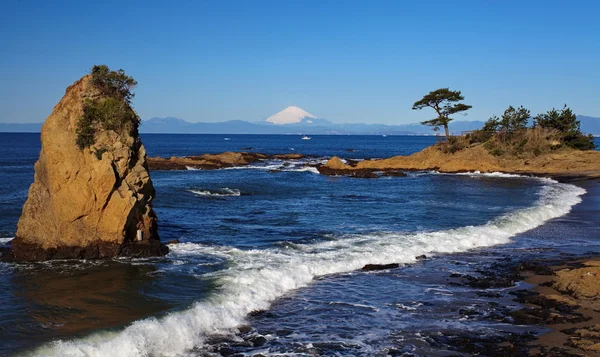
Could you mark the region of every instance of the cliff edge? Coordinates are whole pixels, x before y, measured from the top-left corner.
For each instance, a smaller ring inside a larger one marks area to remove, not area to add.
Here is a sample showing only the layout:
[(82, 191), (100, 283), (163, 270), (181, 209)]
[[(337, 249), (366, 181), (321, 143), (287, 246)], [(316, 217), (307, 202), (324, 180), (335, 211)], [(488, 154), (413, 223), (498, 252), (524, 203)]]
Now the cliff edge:
[[(66, 93), (46, 120), (41, 131), (41, 152), (35, 167), (34, 181), (30, 188), (18, 224), (16, 236), (11, 243), (10, 259), (18, 261), (32, 261), (56, 259), (99, 259), (126, 256), (142, 257), (167, 254), (168, 250), (159, 240), (156, 215), (151, 206), (151, 201), (155, 193), (146, 162), (146, 151), (137, 134), (137, 123), (134, 130), (118, 130), (114, 124), (110, 130), (97, 123), (91, 123), (87, 135), (93, 140), (84, 145), (80, 144), (84, 111), (88, 114), (90, 103), (100, 103), (105, 106), (113, 102), (105, 101), (105, 95), (91, 74), (83, 77), (67, 88)], [(118, 106), (124, 108), (138, 120), (127, 99), (118, 102)]]

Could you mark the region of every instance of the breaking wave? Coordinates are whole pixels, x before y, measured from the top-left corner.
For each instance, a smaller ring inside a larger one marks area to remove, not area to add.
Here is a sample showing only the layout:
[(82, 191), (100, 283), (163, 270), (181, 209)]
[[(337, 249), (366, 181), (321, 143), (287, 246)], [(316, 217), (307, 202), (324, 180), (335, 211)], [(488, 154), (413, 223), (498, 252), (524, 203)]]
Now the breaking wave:
[(2, 245), (8, 243), (13, 240), (14, 237), (10, 237), (8, 238), (0, 238), (0, 245)]
[(189, 192), (191, 192), (199, 196), (218, 197), (239, 196), (241, 196), (241, 191), (237, 189), (231, 189), (226, 187), (217, 191), (203, 190), (189, 190)]
[(575, 186), (545, 180), (538, 200), (530, 207), (505, 214), (485, 224), (431, 232), (399, 233), (382, 232), (378, 233), (345, 235), (314, 244), (297, 244), (293, 250), (282, 247), (257, 250), (241, 250), (233, 247), (211, 246), (193, 243), (186, 243), (173, 246), (170, 256), (173, 260), (189, 259), (201, 255), (211, 255), (228, 261), (230, 268), (212, 273), (220, 287), (210, 298), (196, 303), (187, 310), (171, 313), (161, 318), (152, 318), (136, 321), (122, 331), (96, 333), (85, 338), (68, 341), (57, 341), (40, 348), (33, 353), (40, 356), (135, 356), (184, 356), (195, 347), (202, 346), (210, 335), (235, 333), (250, 312), (267, 309), (274, 300), (291, 291), (309, 285), (316, 277), (357, 270), (368, 264), (411, 263), (416, 261), (415, 257), (424, 254), (428, 256), (443, 253), (463, 252), (475, 248), (509, 243), (511, 237), (539, 226), (548, 220), (567, 214), (575, 204), (580, 203), (585, 190)]

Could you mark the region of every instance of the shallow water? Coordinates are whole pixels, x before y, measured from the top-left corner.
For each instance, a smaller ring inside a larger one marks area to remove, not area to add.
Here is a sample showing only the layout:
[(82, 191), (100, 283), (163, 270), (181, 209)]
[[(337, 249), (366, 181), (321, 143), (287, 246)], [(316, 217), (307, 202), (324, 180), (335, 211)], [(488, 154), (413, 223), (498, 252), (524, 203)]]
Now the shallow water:
[[(150, 156), (189, 155), (247, 148), (270, 154), (294, 152), (317, 156), (306, 160), (264, 162), (249, 168), (209, 171), (200, 170), (151, 172), (158, 193), (154, 203), (158, 215), (162, 240), (180, 239), (167, 257), (147, 260), (100, 262), (58, 262), (22, 265), (0, 264), (0, 356), (13, 354), (69, 356), (149, 356), (202, 355), (218, 351), (223, 342), (238, 353), (284, 355), (385, 355), (390, 348), (425, 355), (444, 354), (447, 346), (434, 346), (420, 335), (424, 331), (480, 329), (494, 333), (497, 323), (466, 319), (449, 311), (451, 306), (480, 304), (481, 299), (467, 289), (446, 286), (443, 275), (453, 270), (466, 271), (500, 255), (524, 256), (597, 249), (597, 215), (587, 213), (600, 206), (594, 193), (583, 197), (586, 209), (576, 211), (584, 190), (595, 192), (595, 186), (584, 189), (556, 182), (499, 175), (442, 175), (434, 173), (411, 173), (408, 177), (367, 180), (319, 176), (304, 164), (333, 155), (355, 159), (407, 154), (427, 147), (435, 137), (317, 136), (306, 142), (295, 136), (149, 135), (142, 137)], [(0, 134), (1, 176), (6, 185), (0, 188), (0, 238), (13, 236), (40, 147), (35, 134)], [(243, 343), (235, 328), (250, 323), (251, 334), (265, 336), (266, 344), (254, 347)], [(357, 270), (369, 263), (409, 263), (404, 268), (378, 273), (362, 273)], [(416, 255), (437, 256), (424, 262), (415, 262)], [(557, 220), (574, 207), (574, 212)], [(281, 172), (268, 172), (277, 167)]]

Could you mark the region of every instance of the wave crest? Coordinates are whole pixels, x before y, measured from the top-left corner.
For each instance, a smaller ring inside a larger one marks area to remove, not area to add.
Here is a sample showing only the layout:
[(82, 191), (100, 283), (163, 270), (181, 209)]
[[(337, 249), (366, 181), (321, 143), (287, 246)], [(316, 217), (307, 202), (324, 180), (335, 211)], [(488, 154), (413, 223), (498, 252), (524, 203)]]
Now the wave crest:
[(173, 258), (181, 259), (194, 254), (213, 254), (230, 261), (230, 268), (213, 273), (221, 287), (218, 293), (207, 300), (195, 303), (189, 310), (171, 313), (161, 319), (151, 318), (135, 322), (120, 332), (98, 333), (83, 339), (68, 341), (58, 341), (37, 350), (35, 354), (45, 356), (113, 356), (116, 351), (123, 357), (144, 356), (181, 356), (196, 346), (201, 346), (209, 335), (234, 333), (251, 311), (269, 309), (271, 302), (292, 290), (309, 285), (314, 278), (325, 275), (348, 272), (359, 269), (367, 264), (413, 263), (416, 256), (466, 251), (470, 249), (508, 243), (511, 237), (537, 227), (549, 220), (568, 213), (572, 207), (581, 201), (580, 197), (586, 191), (576, 186), (545, 181), (547, 185), (543, 187), (539, 200), (531, 207), (506, 214), (483, 225), (429, 232), (405, 233), (382, 232), (373, 234), (361, 234), (347, 235), (315, 244), (297, 245), (297, 249), (275, 248), (245, 251), (229, 247), (213, 247), (190, 243), (173, 246), (171, 254)]

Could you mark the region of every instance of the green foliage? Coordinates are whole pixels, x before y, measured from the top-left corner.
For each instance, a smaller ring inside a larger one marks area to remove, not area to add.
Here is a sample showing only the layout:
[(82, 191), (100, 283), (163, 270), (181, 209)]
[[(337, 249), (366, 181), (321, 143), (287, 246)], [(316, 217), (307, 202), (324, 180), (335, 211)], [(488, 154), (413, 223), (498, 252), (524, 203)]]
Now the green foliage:
[(510, 105), (505, 111), (502, 116), (498, 121), (498, 125), (499, 129), (511, 132), (525, 128), (530, 117), (530, 111), (522, 106), (517, 109)]
[(92, 79), (92, 84), (104, 95), (110, 97), (124, 99), (129, 105), (135, 94), (130, 91), (138, 84), (132, 77), (126, 75), (123, 69), (120, 69), (116, 71), (112, 71), (105, 65), (96, 65), (91, 69)]
[(90, 117), (85, 115), (85, 106), (84, 108), (84, 117), (80, 118), (77, 126), (76, 131), (77, 136), (76, 141), (77, 146), (81, 149), (88, 147), (94, 144), (95, 140), (95, 130), (93, 127), (93, 123)]
[(133, 78), (126, 75), (123, 70), (112, 71), (105, 65), (97, 65), (92, 68), (91, 75), (91, 84), (98, 90), (99, 95), (85, 101), (84, 105), (83, 114), (78, 123), (76, 130), (77, 136), (76, 143), (80, 149), (94, 145), (96, 132), (104, 130), (109, 130), (114, 131), (120, 134), (127, 133), (137, 138), (140, 119), (131, 106), (131, 101), (135, 95), (131, 91), (137, 83)]
[(576, 119), (576, 115), (565, 104), (562, 110), (553, 109), (545, 113), (537, 115), (534, 119), (535, 125), (544, 128), (557, 130), (560, 134), (564, 144), (570, 147), (581, 150), (592, 150), (595, 148), (593, 135), (587, 135), (582, 133), (580, 127), (580, 122)]
[(420, 124), (432, 126), (436, 128), (443, 126), (445, 130), (446, 137), (450, 137), (448, 126), (449, 122), (453, 120), (450, 116), (457, 113), (465, 111), (473, 107), (459, 102), (465, 100), (460, 91), (453, 91), (448, 88), (441, 88), (436, 90), (432, 91), (427, 94), (420, 100), (414, 103), (412, 109), (415, 110), (420, 110), (426, 107), (429, 107), (435, 110), (437, 117), (433, 119), (422, 122)]
[(473, 132), (468, 135), (471, 143), (482, 143), (486, 142), (492, 138), (496, 133), (500, 124), (500, 120), (497, 116), (493, 116), (488, 119), (482, 128), (478, 130), (474, 130)]

